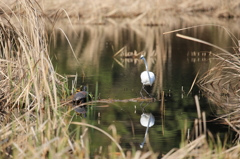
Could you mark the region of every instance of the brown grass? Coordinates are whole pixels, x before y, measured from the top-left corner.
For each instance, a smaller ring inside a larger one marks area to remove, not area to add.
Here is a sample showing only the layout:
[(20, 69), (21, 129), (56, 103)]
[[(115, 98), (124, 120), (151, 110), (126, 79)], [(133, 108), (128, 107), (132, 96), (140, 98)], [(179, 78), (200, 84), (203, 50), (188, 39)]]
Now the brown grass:
[[(10, 118), (8, 122), (2, 124), (0, 132), (0, 157), (6, 158), (89, 158), (89, 139), (87, 126), (92, 127), (87, 124), (81, 123), (72, 123), (78, 125), (82, 125), (81, 130), (78, 135), (72, 136), (68, 129), (70, 125), (71, 119), (66, 112), (61, 111), (60, 99), (66, 94), (64, 87), (66, 79), (57, 74), (54, 70), (49, 55), (49, 47), (45, 24), (47, 19), (46, 15), (53, 17), (63, 16), (78, 17), (85, 23), (95, 23), (99, 24), (103, 23), (102, 17), (128, 17), (133, 18), (132, 24), (136, 23), (145, 25), (158, 23), (149, 18), (146, 22), (146, 17), (159, 16), (160, 12), (154, 7), (164, 3), (163, 1), (154, 1), (150, 4), (145, 2), (136, 1), (120, 2), (117, 5), (111, 1), (103, 5), (100, 0), (91, 4), (88, 2), (80, 2), (76, 4), (70, 1), (57, 1), (41, 1), (37, 4), (36, 1), (4, 1), (0, 1), (2, 13), (0, 28), (1, 34), (0, 36), (1, 40), (0, 44), (1, 54), (0, 65), (1, 69), (0, 74), (0, 79), (1, 109), (9, 112)], [(198, 158), (204, 157), (215, 158), (223, 157), (228, 158), (233, 158), (239, 155), (239, 144), (229, 149), (216, 146), (211, 147), (206, 140), (206, 129), (204, 125), (204, 115), (198, 112), (199, 116), (195, 123), (195, 140), (188, 144), (174, 153), (170, 152), (164, 158), (175, 158), (174, 155), (183, 158), (189, 158), (193, 157)], [(163, 37), (159, 38), (155, 32), (151, 32), (161, 43), (155, 51), (162, 54), (156, 58), (159, 62), (158, 78), (162, 77), (161, 74), (162, 67), (166, 61), (166, 55), (163, 43)], [(138, 151), (131, 153), (129, 158), (157, 158), (155, 154), (151, 151), (145, 153)], [(179, 1), (179, 7), (172, 3), (166, 4), (162, 10), (172, 10), (181, 7), (185, 8), (189, 5), (194, 5), (189, 1)], [(214, 9), (211, 4), (203, 3), (194, 3), (195, 8), (191, 11), (198, 11), (200, 6), (209, 6)], [(93, 34), (92, 39), (96, 38), (101, 41), (103, 39), (102, 34)], [(113, 141), (111, 146), (118, 145), (115, 138), (109, 138)], [(235, 7), (240, 2), (230, 1), (231, 5)], [(126, 158), (120, 146), (121, 158)], [(153, 47), (148, 47), (147, 52), (153, 52)], [(146, 43), (152, 43), (152, 39), (147, 39)], [(92, 49), (87, 52), (94, 52), (94, 48), (88, 47)], [(67, 15), (59, 11), (66, 10)], [(232, 66), (237, 64), (233, 62), (228, 64)], [(148, 54), (148, 59), (151, 59), (152, 54)], [(156, 79), (161, 84), (163, 79)], [(91, 60), (92, 58), (86, 53), (85, 55)], [(117, 136), (114, 130), (112, 136)], [(228, 79), (222, 83), (224, 84), (230, 80)], [(63, 14), (55, 16), (55, 13)], [(115, 155), (119, 154), (117, 149)], [(115, 8), (120, 5), (122, 8)], [(230, 59), (234, 57), (226, 56)], [(51, 5), (46, 3), (55, 3)], [(93, 41), (89, 44), (95, 44)], [(227, 70), (231, 66), (227, 66)], [(140, 34), (138, 30), (135, 31)], [(200, 10), (206, 10), (201, 8)]]
[[(225, 1), (214, 0), (210, 1), (202, 0), (198, 0), (194, 1), (190, 0), (184, 1), (186, 0), (167, 1), (163, 0), (143, 1), (139, 1), (131, 0), (127, 1), (123, 0), (118, 1), (110, 0), (100, 1), (102, 0), (88, 1), (62, 0), (59, 1), (55, 0), (51, 1), (47, 1), (39, 0), (38, 2), (42, 7), (43, 13), (49, 17), (56, 18), (68, 18), (66, 17), (74, 18), (74, 23), (93, 24), (99, 24), (116, 23), (122, 18), (127, 18), (130, 24), (136, 24), (152, 26), (160, 25), (168, 23), (169, 19), (165, 21), (159, 21), (159, 19), (170, 14), (174, 16), (175, 15), (187, 14), (200, 16), (203, 14), (213, 17), (228, 18), (239, 18), (240, 16), (239, 6), (240, 2), (235, 0)], [(8, 4), (11, 8), (15, 8), (15, 0), (3, 0), (2, 3)], [(6, 6), (2, 5), (2, 10), (9, 12), (11, 12)], [(19, 10), (20, 14), (24, 11)]]
[[(56, 73), (49, 57), (49, 45), (46, 30), (46, 20), (41, 12), (41, 9), (37, 3), (22, 0), (15, 3), (16, 11), (10, 9), (10, 13), (5, 13), (1, 18), (1, 24), (0, 28), (1, 34), (1, 44), (0, 42), (1, 56), (0, 63), (1, 69), (0, 73), (1, 97), (1, 111), (1, 120), (5, 120), (5, 122), (1, 121), (0, 140), (0, 158), (89, 158), (89, 146), (88, 127), (98, 130), (107, 135), (113, 142), (111, 142), (109, 154), (118, 155), (120, 150), (121, 158), (125, 158), (125, 154), (115, 138), (117, 132), (113, 131), (112, 137), (106, 132), (94, 126), (84, 123), (73, 123), (71, 124), (82, 125), (75, 130), (78, 133), (69, 132), (69, 128), (72, 118), (68, 115), (71, 110), (64, 112), (67, 110), (61, 107), (67, 103), (61, 104), (61, 100), (66, 97), (66, 93), (65, 89), (66, 83), (66, 79)], [(146, 153), (132, 151), (130, 154), (132, 158), (140, 156), (144, 159), (150, 156), (157, 157), (154, 153), (150, 151)], [(95, 156), (109, 156), (104, 153)], [(6, 115), (5, 113), (9, 113), (6, 118), (2, 117)], [(116, 144), (119, 149), (114, 150)]]
[[(46, 108), (45, 101), (46, 98), (52, 107), (56, 107), (58, 102), (57, 94), (58, 94), (56, 87), (61, 87), (63, 86), (60, 80), (65, 80), (55, 72), (49, 57), (48, 46), (46, 37), (46, 33), (44, 25), (45, 21), (41, 15), (33, 8), (33, 4), (23, 1), (18, 3), (17, 9), (25, 11), (24, 16), (20, 15), (12, 10), (12, 16), (6, 14), (1, 17), (1, 48), (2, 52), (1, 57), (1, 75), (0, 73), (1, 80), (2, 108), (7, 107), (12, 108), (25, 106), (28, 110), (36, 106), (38, 110)], [(59, 77), (63, 79), (58, 80)]]

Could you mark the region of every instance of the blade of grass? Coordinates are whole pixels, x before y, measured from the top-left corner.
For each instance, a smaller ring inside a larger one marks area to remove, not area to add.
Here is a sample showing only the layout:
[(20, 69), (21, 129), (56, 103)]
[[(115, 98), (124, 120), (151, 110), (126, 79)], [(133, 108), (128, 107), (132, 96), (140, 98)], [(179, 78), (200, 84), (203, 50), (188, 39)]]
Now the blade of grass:
[(121, 152), (122, 157), (125, 159), (126, 157), (124, 153), (122, 148), (121, 147), (113, 137), (109, 134), (103, 130), (95, 126), (85, 123), (75, 122), (71, 122), (71, 124), (80, 125), (87, 126), (95, 129), (101, 132), (111, 139), (117, 146)]

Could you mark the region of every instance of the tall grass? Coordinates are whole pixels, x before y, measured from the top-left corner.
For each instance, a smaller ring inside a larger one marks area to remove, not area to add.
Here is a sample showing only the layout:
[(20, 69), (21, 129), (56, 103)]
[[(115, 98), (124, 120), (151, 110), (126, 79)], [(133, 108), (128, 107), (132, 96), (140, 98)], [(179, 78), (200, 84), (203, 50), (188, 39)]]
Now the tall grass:
[[(5, 3), (1, 2), (3, 15), (1, 16), (0, 31), (0, 36), (1, 40), (0, 45), (1, 56), (0, 61), (0, 76), (1, 112), (5, 112), (9, 113), (9, 118), (5, 122), (1, 122), (0, 137), (0, 158), (90, 158), (89, 145), (90, 139), (88, 136), (88, 131), (87, 126), (94, 128), (88, 124), (79, 122), (71, 123), (71, 117), (68, 113), (62, 111), (62, 106), (67, 104), (62, 104), (61, 100), (65, 98), (65, 91), (66, 79), (55, 72), (49, 57), (49, 49), (45, 23), (47, 19), (41, 10), (43, 10), (36, 1), (21, 0), (14, 3), (14, 10)], [(205, 144), (205, 136), (196, 135), (197, 139), (190, 144), (185, 145), (193, 151)], [(144, 153), (137, 151), (129, 155), (128, 158), (149, 158), (147, 157), (157, 158), (155, 154), (151, 151)], [(117, 147), (116, 152), (110, 152), (115, 155), (120, 151), (121, 158), (125, 158), (125, 153), (113, 137), (109, 137)], [(237, 146), (220, 153), (225, 153), (229, 156), (238, 155), (237, 151), (239, 146)], [(82, 125), (73, 132), (69, 132), (69, 128), (70, 124)], [(200, 125), (204, 119), (204, 115), (202, 120), (198, 119), (196, 123)], [(97, 128), (96, 129), (107, 135), (110, 135)], [(100, 154), (100, 155), (108, 157), (108, 154)], [(119, 11), (114, 11), (112, 16)], [(96, 11), (100, 11), (96, 5)], [(164, 158), (172, 158), (169, 155)], [(116, 136), (115, 131), (112, 136)], [(134, 3), (130, 6), (135, 7)], [(214, 153), (209, 154), (214, 156)], [(65, 4), (60, 2), (58, 4)], [(189, 153), (192, 151), (186, 151)]]
[(15, 9), (23, 12), (20, 14), (12, 10), (11, 14), (6, 14), (0, 19), (2, 20), (1, 27), (1, 52), (2, 50), (1, 59), (2, 68), (1, 75), (2, 79), (1, 90), (3, 94), (3, 100), (6, 101), (3, 107), (8, 107), (12, 108), (24, 106), (29, 110), (34, 106), (38, 110), (46, 108), (46, 101), (48, 101), (52, 108), (56, 108), (58, 103), (57, 92), (57, 88), (62, 86), (62, 82), (63, 78), (59, 79), (59, 77), (55, 72), (49, 57), (48, 46), (46, 37), (45, 24), (44, 26), (45, 21), (38, 8), (34, 7), (33, 4), (26, 1), (19, 1)]
[[(0, 46), (1, 50), (1, 70), (0, 74), (1, 80), (0, 84), (2, 97), (1, 100), (1, 109), (5, 110), (9, 113), (10, 119), (1, 129), (1, 156), (6, 157), (35, 158), (49, 154), (52, 155), (52, 153), (49, 146), (56, 142), (67, 142), (67, 138), (59, 141), (60, 135), (56, 135), (67, 131), (67, 127), (63, 127), (65, 124), (57, 110), (61, 99), (60, 97), (64, 92), (64, 78), (60, 76), (55, 72), (49, 57), (48, 46), (48, 41), (45, 26), (45, 20), (42, 15), (41, 9), (35, 2), (25, 1), (17, 1), (15, 10), (8, 9), (8, 13), (4, 11), (4, 16), (1, 17), (1, 26), (0, 30), (1, 34), (1, 42)], [(57, 148), (59, 148), (56, 143)]]
[[(14, 10), (5, 4), (5, 8), (8, 8), (8, 12), (4, 12), (4, 16), (1, 17), (0, 32), (1, 41), (0, 46), (1, 53), (0, 64), (1, 69), (0, 71), (1, 111), (5, 117), (1, 123), (0, 136), (0, 158), (90, 158), (92, 153), (89, 147), (90, 139), (88, 136), (88, 127), (98, 130), (107, 135), (112, 141), (113, 148), (106, 154), (100, 154), (100, 156), (117, 155), (120, 149), (120, 158), (126, 158), (125, 153), (119, 145), (117, 141), (106, 132), (91, 125), (81, 122), (70, 123), (72, 118), (67, 110), (62, 107), (67, 105), (64, 101), (69, 90), (66, 90), (66, 79), (55, 72), (49, 57), (49, 43), (45, 24), (47, 19), (42, 12), (42, 9), (36, 1), (21, 0), (16, 2)], [(143, 154), (141, 151), (130, 153), (132, 157)], [(73, 131), (69, 131), (70, 124), (79, 126)], [(141, 158), (147, 158), (153, 154), (152, 152), (148, 152)], [(115, 130), (112, 136), (117, 136)], [(113, 149), (116, 144), (118, 149)]]

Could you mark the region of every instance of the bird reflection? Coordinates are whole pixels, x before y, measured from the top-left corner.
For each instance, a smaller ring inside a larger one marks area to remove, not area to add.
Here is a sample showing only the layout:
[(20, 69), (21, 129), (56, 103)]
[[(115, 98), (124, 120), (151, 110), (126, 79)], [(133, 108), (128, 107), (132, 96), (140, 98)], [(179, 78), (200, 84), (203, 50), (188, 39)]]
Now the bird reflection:
[(76, 92), (76, 93), (73, 97), (72, 101), (73, 105), (73, 109), (75, 110), (77, 114), (82, 114), (84, 118), (87, 116), (87, 107), (85, 103), (86, 103), (87, 99), (87, 98), (89, 95), (87, 91), (86, 92), (87, 88), (86, 86), (83, 86), (83, 88), (80, 92), (80, 90)]
[(73, 108), (76, 112), (76, 113), (80, 115), (81, 113), (82, 117), (86, 118), (87, 116), (87, 109), (86, 105), (82, 106), (78, 106)]
[(154, 117), (151, 113), (146, 113), (145, 111), (145, 107), (150, 103), (148, 103), (144, 106), (142, 106), (143, 102), (139, 105), (142, 107), (142, 114), (140, 120), (141, 125), (145, 127), (147, 127), (145, 133), (143, 141), (140, 145), (140, 148), (143, 148), (146, 141), (146, 138), (148, 133), (149, 127), (152, 127), (153, 126), (155, 122), (155, 118)]

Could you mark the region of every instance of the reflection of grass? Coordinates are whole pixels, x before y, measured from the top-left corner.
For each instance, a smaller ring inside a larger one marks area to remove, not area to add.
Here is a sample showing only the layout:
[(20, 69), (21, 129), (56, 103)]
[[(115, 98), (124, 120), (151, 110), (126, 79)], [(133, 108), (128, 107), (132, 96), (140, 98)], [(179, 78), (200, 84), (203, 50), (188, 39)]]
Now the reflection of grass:
[(208, 53), (213, 55), (212, 59), (216, 60), (215, 61), (210, 69), (204, 74), (202, 76), (198, 81), (197, 83), (208, 96), (210, 100), (211, 100), (218, 105), (222, 107), (225, 107), (225, 109), (230, 110), (238, 108), (239, 98), (240, 97), (239, 90), (240, 92), (239, 85), (239, 76), (240, 60), (238, 55), (239, 53), (238, 39), (225, 28), (223, 27), (224, 30), (230, 35), (232, 40), (235, 45), (235, 48), (232, 48), (234, 52), (235, 53), (232, 53), (220, 47), (202, 40), (201, 40), (179, 34), (176, 35), (179, 37), (190, 40), (205, 44), (213, 47), (222, 52), (218, 53)]
[(227, 133), (225, 136), (224, 141), (221, 141), (220, 137), (219, 135), (215, 136), (212, 135), (211, 132), (208, 132), (206, 126), (206, 119), (205, 112), (201, 113), (200, 108), (200, 106), (198, 102), (198, 98), (199, 97), (195, 96), (195, 100), (198, 112), (198, 119), (195, 119), (194, 126), (193, 130), (194, 134), (192, 139), (190, 139), (189, 132), (185, 132), (182, 134), (186, 134), (188, 140), (182, 142), (181, 145), (182, 148), (178, 149), (173, 149), (167, 154), (163, 157), (164, 159), (185, 158), (238, 158), (240, 154), (239, 151), (240, 146), (239, 144), (233, 145), (231, 139)]
[[(191, 37), (179, 34), (177, 36), (185, 39), (190, 40), (208, 45), (218, 49), (222, 53), (212, 53), (210, 52), (217, 62), (204, 74), (200, 78), (197, 83), (203, 91), (207, 97), (217, 105), (221, 107), (225, 112), (229, 112), (231, 113), (226, 113), (217, 119), (223, 119), (224, 123), (228, 125), (239, 135), (239, 94), (239, 65), (240, 61), (238, 56), (239, 52), (238, 39), (228, 30), (221, 26), (217, 26), (223, 28), (230, 36), (236, 46), (237, 47), (232, 49), (236, 52), (232, 53), (217, 46), (208, 42)], [(184, 146), (180, 149), (173, 153), (172, 152), (165, 156), (168, 158), (175, 158), (181, 156), (180, 158), (196, 158), (237, 158), (239, 155), (239, 148), (240, 146), (237, 142), (236, 146), (231, 144), (227, 145), (228, 140), (229, 142), (228, 135), (224, 137), (224, 141), (221, 141), (219, 136), (213, 137), (210, 132), (206, 133), (206, 127), (205, 114), (200, 115), (200, 108), (198, 102), (198, 97), (195, 97), (198, 113), (198, 118), (195, 122), (195, 135), (196, 139), (192, 142)], [(184, 30), (190, 28), (179, 29)], [(230, 117), (230, 121), (226, 118)], [(180, 30), (175, 30), (173, 33)]]

